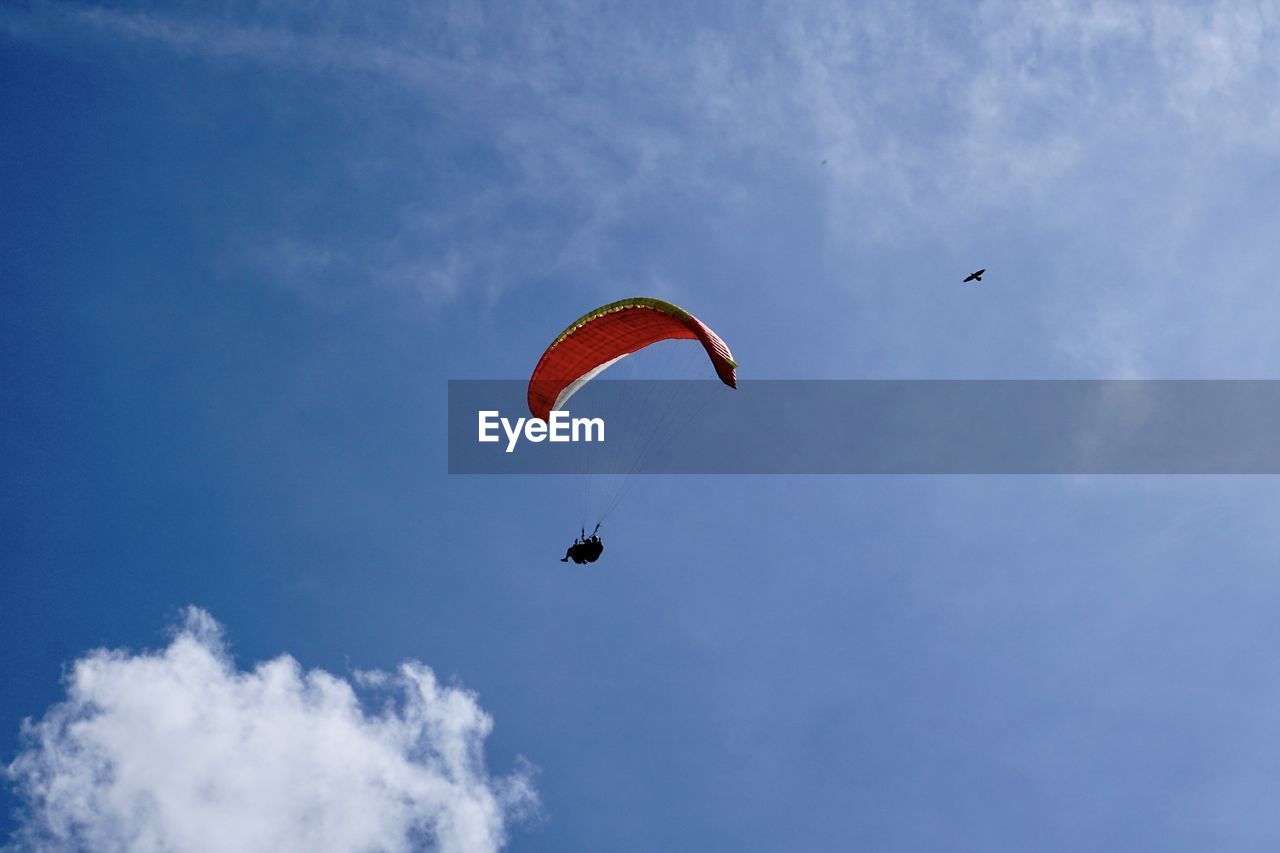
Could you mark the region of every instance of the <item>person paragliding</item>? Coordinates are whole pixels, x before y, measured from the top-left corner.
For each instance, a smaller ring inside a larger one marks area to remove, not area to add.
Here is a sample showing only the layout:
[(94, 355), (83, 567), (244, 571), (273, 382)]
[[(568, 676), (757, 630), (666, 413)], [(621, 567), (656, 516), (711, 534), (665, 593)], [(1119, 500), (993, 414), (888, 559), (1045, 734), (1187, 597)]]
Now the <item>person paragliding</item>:
[[(633, 297), (604, 305), (577, 319), (555, 338), (539, 359), (528, 384), (527, 403), (532, 417), (546, 421), (553, 411), (562, 410), (571, 396), (610, 366), (628, 355), (660, 342), (686, 340), (699, 342), (723, 385), (736, 389), (736, 362), (724, 340), (692, 314), (669, 302), (653, 298)], [(603, 551), (598, 522), (592, 536), (585, 536), (585, 527), (560, 561), (581, 564), (597, 561)]]
[(582, 564), (594, 562), (600, 557), (604, 549), (603, 543), (598, 535), (599, 523), (590, 537), (585, 535), (585, 529), (581, 530), (579, 536), (567, 551), (565, 557), (561, 558), (561, 562), (567, 562), (571, 559), (577, 564)]

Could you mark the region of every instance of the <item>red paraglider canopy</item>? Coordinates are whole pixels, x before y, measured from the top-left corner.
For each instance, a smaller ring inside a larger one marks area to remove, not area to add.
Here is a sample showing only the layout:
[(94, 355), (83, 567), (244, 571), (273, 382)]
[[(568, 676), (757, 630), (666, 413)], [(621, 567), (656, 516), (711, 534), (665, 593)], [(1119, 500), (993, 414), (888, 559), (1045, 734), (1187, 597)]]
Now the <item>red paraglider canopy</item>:
[(719, 377), (726, 385), (736, 388), (736, 364), (727, 345), (717, 334), (691, 314), (668, 302), (650, 298), (631, 298), (605, 305), (581, 317), (558, 336), (543, 354), (530, 379), (527, 397), (529, 408), (533, 416), (544, 420), (579, 387), (619, 358), (660, 341), (674, 339), (696, 339), (702, 343)]

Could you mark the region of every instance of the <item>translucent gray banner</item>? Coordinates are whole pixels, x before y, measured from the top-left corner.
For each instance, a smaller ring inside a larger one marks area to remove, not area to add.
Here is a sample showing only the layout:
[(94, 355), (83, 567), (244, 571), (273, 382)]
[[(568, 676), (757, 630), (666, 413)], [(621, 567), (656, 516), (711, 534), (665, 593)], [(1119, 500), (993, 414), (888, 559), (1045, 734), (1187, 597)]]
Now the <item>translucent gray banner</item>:
[[(451, 381), (449, 385), (448, 472), (464, 474), (1280, 474), (1280, 380), (927, 381), (764, 380), (742, 382), (736, 392), (714, 381), (594, 381), (565, 404), (560, 437), (569, 436), (569, 417), (603, 421), (603, 441), (551, 441), (522, 426), (514, 441), (510, 438), (519, 418), (529, 418), (523, 381)], [(492, 441), (479, 441), (482, 412), (497, 413), (486, 416)], [(585, 421), (579, 424), (580, 440), (589, 432)]]

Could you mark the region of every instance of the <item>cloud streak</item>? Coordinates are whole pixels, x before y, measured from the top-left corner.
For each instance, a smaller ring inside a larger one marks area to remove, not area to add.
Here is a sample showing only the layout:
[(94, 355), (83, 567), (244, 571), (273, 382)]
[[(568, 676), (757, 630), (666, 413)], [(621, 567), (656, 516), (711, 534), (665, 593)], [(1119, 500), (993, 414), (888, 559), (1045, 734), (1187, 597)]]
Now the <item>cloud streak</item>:
[[(359, 673), (353, 683), (320, 670), (305, 672), (287, 655), (242, 672), (233, 666), (220, 628), (208, 613), (192, 607), (168, 646), (156, 652), (94, 651), (76, 662), (67, 679), (67, 699), (24, 727), (25, 748), (7, 770), (28, 807), (15, 842), (27, 849), (236, 851), (309, 850), (493, 850), (503, 846), (509, 821), (536, 808), (537, 800), (528, 769), (497, 779), (486, 772), (481, 748), (493, 722), (465, 689), (442, 686), (428, 667), (409, 661), (393, 673)], [(357, 688), (384, 697), (384, 704), (372, 711), (359, 699)]]
[(1143, 7), (1103, 2), (1076, 5), (1046, 0), (1032, 5), (992, 2), (952, 21), (912, 2), (870, 11), (835, 5), (760, 4), (749, 31), (733, 20), (604, 20), (571, 3), (556, 4), (540, 14), (451, 7), (429, 14), (412, 5), (389, 4), (376, 16), (338, 2), (318, 16), (263, 7), (245, 18), (193, 12), (184, 17), (86, 6), (36, 6), (29, 15), (8, 15), (8, 30), (29, 36), (92, 32), (219, 60), (246, 61), (336, 76), (360, 75), (418, 93), (493, 145), (510, 169), (506, 190), (532, 198), (554, 197), (575, 213), (569, 226), (599, 230), (599, 216), (620, 218), (654, 188), (706, 188), (708, 199), (743, 177), (715, 168), (723, 159), (766, 156), (779, 168), (809, 168), (829, 158), (833, 197), (876, 206), (909, 226), (935, 217), (940, 198), (991, 204), (1041, 197), (1120, 136), (1167, 133), (1171, 129), (1213, 132), (1219, 143), (1275, 146), (1280, 110), (1268, 96), (1280, 72), (1277, 4)]
[[(1239, 312), (1235, 304), (1269, 297), (1266, 282), (1248, 276), (1273, 258), (1240, 260), (1240, 250), (1188, 239), (1229, 214), (1234, 229), (1273, 230), (1273, 206), (1214, 196), (1217, 186), (1258, 186), (1248, 164), (1280, 154), (1280, 2), (1148, 4), (991, 1), (942, 14), (918, 1), (851, 10), (845, 3), (761, 3), (731, 11), (704, 8), (649, 15), (609, 14), (570, 1), (514, 11), (510, 6), (330, 3), (322, 11), (273, 3), (214, 9), (195, 3), (158, 12), (46, 4), (0, 14), (0, 31), (28, 41), (88, 38), (144, 44), (213, 62), (260, 65), (332, 83), (334, 110), (379, 93), (396, 106), (395, 134), (359, 150), (378, 165), (364, 173), (399, 176), (393, 216), (328, 235), (289, 225), (259, 236), (243, 255), (262, 276), (311, 302), (340, 309), (367, 297), (407, 296), (432, 309), (469, 297), (492, 303), (508, 288), (551, 279), (619, 292), (657, 280), (687, 281), (680, 257), (699, 225), (715, 235), (744, 233), (784, 211), (820, 223), (828, 252), (852, 268), (868, 248), (988, 246), (1002, 228), (1033, 228), (1055, 267), (1091, 260), (1126, 280), (1125, 288), (1081, 293), (1069, 281), (1051, 282), (1045, 309), (1066, 326), (1057, 351), (1075, 366), (1106, 375), (1153, 375), (1187, 351), (1215, 359), (1223, 337), (1209, 328), (1190, 327), (1191, 344), (1175, 341), (1179, 319), (1154, 314), (1175, 290), (1183, 313), (1232, 329), (1264, 311)], [(1199, 304), (1192, 267), (1212, 266), (1241, 291), (1216, 305)], [(466, 151), (468, 168), (422, 153), (443, 141), (450, 151)], [(345, 189), (383, 210), (380, 191), (353, 180)]]
[(324, 74), (361, 74), (420, 92), (458, 118), (481, 126), (521, 175), (542, 189), (590, 191), (676, 169), (682, 180), (707, 173), (714, 159), (759, 147), (808, 165), (824, 154), (849, 188), (903, 203), (950, 191), (1001, 198), (1057, 181), (1125, 119), (1128, 133), (1171, 121), (1272, 147), (1280, 110), (1267, 95), (1280, 74), (1280, 4), (1190, 6), (1042, 1), (1031, 5), (990, 2), (955, 20), (933, 16), (926, 3), (853, 11), (843, 4), (760, 4), (750, 31), (731, 21), (601, 19), (573, 3), (555, 4), (542, 14), (448, 8), (430, 15), (411, 4), (389, 4), (377, 17), (342, 3), (327, 5), (323, 16), (278, 13), (264, 6), (248, 17), (169, 16), (89, 6), (36, 6), (27, 15), (11, 13), (4, 19), (11, 34), (35, 38), (87, 31), (219, 60), (242, 60)]

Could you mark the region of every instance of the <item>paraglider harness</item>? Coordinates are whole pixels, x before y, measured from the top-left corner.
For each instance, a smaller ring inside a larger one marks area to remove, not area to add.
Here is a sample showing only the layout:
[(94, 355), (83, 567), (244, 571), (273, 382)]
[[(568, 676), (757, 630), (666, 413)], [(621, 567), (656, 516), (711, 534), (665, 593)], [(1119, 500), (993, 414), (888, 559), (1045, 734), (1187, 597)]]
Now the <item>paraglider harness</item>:
[(565, 556), (561, 558), (561, 562), (567, 562), (571, 559), (577, 564), (595, 562), (603, 552), (604, 546), (598, 535), (600, 524), (598, 524), (590, 537), (586, 536), (584, 527), (580, 531), (580, 535), (568, 549)]

